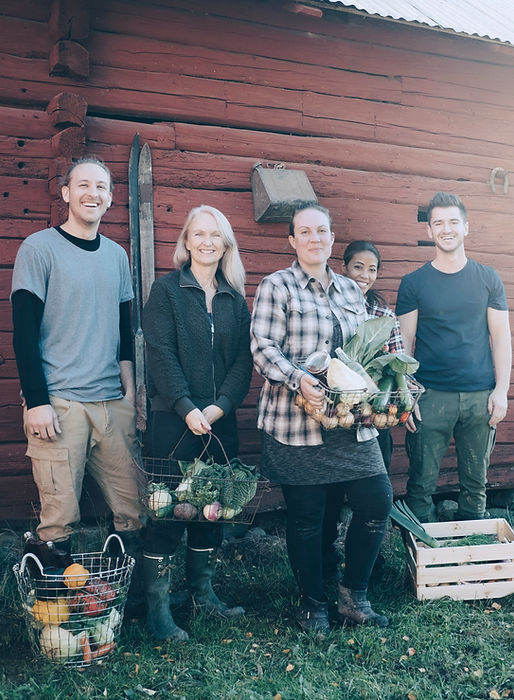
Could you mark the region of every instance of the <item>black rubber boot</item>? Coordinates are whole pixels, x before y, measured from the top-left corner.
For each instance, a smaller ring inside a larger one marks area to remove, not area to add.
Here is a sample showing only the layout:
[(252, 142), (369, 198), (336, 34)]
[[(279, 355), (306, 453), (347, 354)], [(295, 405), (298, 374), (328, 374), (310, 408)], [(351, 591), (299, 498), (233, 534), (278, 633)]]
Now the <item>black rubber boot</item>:
[(144, 614), (145, 604), (143, 577), (143, 544), (142, 529), (131, 531), (117, 531), (116, 534), (121, 538), (126, 554), (134, 558), (135, 564), (132, 574), (125, 607), (125, 614), (127, 618), (136, 617), (140, 617)]
[(302, 598), (301, 607), (298, 615), (297, 620), (301, 628), (304, 632), (312, 632), (321, 636), (329, 633), (331, 629), (328, 616), (328, 602), (317, 601), (307, 596)]
[(246, 612), (242, 607), (238, 606), (230, 608), (217, 597), (212, 587), (212, 579), (214, 571), (213, 561), (214, 555), (214, 549), (193, 549), (188, 546), (186, 557), (186, 579), (191, 593), (194, 606), (201, 610), (211, 613), (215, 613), (224, 617), (234, 617), (242, 615)]
[(169, 591), (170, 583), (170, 572), (172, 557), (164, 555), (143, 554), (143, 562), (147, 607), (147, 624), (153, 636), (159, 640), (172, 640), (178, 642), (184, 642), (189, 638), (187, 633), (175, 624), (170, 611)]
[(352, 590), (339, 584), (338, 587), (338, 612), (340, 617), (343, 622), (356, 625), (372, 625), (382, 627), (386, 627), (389, 623), (387, 617), (378, 614), (373, 611), (369, 602), (366, 598), (366, 592)]

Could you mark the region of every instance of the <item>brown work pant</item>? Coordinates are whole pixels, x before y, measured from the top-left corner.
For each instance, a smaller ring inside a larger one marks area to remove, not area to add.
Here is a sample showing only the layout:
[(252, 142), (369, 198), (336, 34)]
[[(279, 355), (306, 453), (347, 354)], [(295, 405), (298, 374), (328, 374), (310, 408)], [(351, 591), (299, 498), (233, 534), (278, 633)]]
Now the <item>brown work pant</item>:
[(113, 514), (114, 526), (117, 531), (135, 530), (141, 528), (140, 511), (133, 458), (135, 454), (135, 408), (127, 399), (83, 403), (51, 396), (51, 403), (57, 414), (62, 432), (55, 441), (42, 440), (33, 435), (27, 435), (28, 443), (27, 456), (31, 457), (34, 479), (38, 488), (41, 505), (40, 523), (37, 529), (38, 535), (45, 541), (66, 538), (73, 532), (75, 526), (80, 520), (79, 504), (84, 476), (86, 471), (96, 480)]

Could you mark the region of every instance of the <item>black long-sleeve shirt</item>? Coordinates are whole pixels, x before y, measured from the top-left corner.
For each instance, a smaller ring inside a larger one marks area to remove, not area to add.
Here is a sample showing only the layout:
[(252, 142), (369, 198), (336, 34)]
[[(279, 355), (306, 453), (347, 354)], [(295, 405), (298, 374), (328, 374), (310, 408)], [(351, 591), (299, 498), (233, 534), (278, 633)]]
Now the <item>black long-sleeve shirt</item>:
[[(13, 343), (22, 391), (28, 408), (50, 403), (46, 379), (44, 374), (39, 345), (40, 328), (44, 309), (44, 302), (38, 297), (27, 290), (21, 289), (12, 294)], [(130, 301), (120, 303), (119, 310), (120, 352), (120, 361), (126, 360), (133, 361), (133, 350), (131, 324)], [(70, 235), (60, 227), (56, 227), (57, 231), (73, 244), (85, 250), (93, 251), (97, 250), (100, 244), (100, 238), (98, 234), (94, 240), (81, 239)]]

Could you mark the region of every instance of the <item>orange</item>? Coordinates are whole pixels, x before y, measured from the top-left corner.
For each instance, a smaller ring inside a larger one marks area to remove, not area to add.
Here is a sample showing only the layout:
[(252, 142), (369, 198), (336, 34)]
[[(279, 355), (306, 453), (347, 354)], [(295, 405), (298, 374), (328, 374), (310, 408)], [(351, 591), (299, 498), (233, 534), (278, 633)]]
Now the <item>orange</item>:
[(86, 585), (90, 572), (85, 567), (78, 563), (73, 563), (64, 570), (64, 583), (69, 588), (81, 588)]

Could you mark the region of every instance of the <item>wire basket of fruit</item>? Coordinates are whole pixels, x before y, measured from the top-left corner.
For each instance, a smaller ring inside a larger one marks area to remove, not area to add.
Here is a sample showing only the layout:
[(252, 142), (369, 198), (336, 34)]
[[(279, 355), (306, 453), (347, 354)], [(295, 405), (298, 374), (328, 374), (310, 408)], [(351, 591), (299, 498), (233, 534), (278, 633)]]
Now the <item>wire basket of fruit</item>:
[(294, 402), (325, 429), (344, 428), (373, 427), (381, 429), (404, 425), (413, 411), (424, 388), (412, 375), (418, 368), (418, 362), (408, 355), (388, 352), (387, 345), (394, 321), (391, 317), (370, 318), (358, 327), (354, 336), (341, 347), (335, 350), (336, 358), (323, 351), (314, 352), (301, 364), (301, 368), (318, 378), (319, 388), (325, 393), (321, 408), (315, 407), (299, 393)]
[(73, 561), (64, 570), (45, 568), (36, 554), (28, 553), (13, 568), (20, 594), (30, 642), (35, 653), (51, 661), (78, 668), (102, 663), (116, 648), (120, 633), (126, 599), (135, 560), (126, 554), (121, 539), (116, 535), (109, 535), (101, 552), (77, 554), (70, 555)]
[[(175, 460), (172, 455), (167, 458), (144, 457), (141, 464), (136, 463), (141, 501), (149, 517), (154, 520), (209, 522), (224, 521), (230, 523), (251, 524), (259, 508), (264, 492), (269, 490), (269, 481), (258, 474), (255, 466), (247, 465), (237, 457), (229, 460), (217, 436), (210, 433), (201, 456), (192, 461)], [(214, 461), (207, 451), (211, 438), (217, 439), (226, 460), (221, 464)]]

